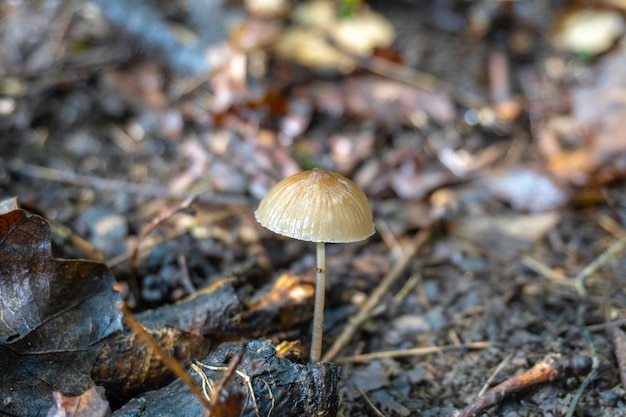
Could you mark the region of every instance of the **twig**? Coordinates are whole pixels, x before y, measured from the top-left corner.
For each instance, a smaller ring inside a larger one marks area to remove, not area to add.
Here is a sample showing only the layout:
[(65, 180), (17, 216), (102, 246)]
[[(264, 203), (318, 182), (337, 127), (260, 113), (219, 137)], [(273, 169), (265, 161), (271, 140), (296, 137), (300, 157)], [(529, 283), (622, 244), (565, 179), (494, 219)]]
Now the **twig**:
[(567, 280), (565, 275), (561, 273), (556, 271), (549, 266), (539, 260), (528, 255), (524, 255), (519, 262), (526, 267), (547, 279), (552, 283), (564, 286), (567, 286), (571, 288), (571, 282)]
[(587, 387), (597, 376), (599, 365), (599, 359), (597, 355), (589, 332), (584, 323), (584, 318), (585, 308), (584, 304), (580, 304), (577, 313), (577, 324), (580, 328), (592, 354), (592, 360), (591, 369), (584, 381), (580, 385), (569, 406), (565, 417), (572, 417), (576, 409), (576, 406), (580, 398)]
[(550, 354), (526, 372), (515, 376), (490, 389), (487, 393), (479, 397), (471, 404), (465, 408), (452, 414), (453, 417), (475, 417), (482, 413), (488, 409), (496, 406), (512, 395), (513, 395), (538, 385), (553, 381), (567, 376), (585, 374), (588, 370), (588, 361), (582, 361), (578, 358), (569, 359), (560, 357), (558, 354)]
[(365, 362), (378, 359), (390, 358), (411, 357), (423, 356), (432, 354), (441, 353), (446, 351), (466, 349), (471, 350), (486, 349), (492, 345), (488, 342), (474, 342), (460, 345), (451, 345), (428, 347), (422, 347), (409, 349), (385, 351), (362, 354), (347, 357), (339, 358), (335, 361), (339, 364)]
[[(242, 379), (248, 388), (248, 392), (257, 417), (260, 417), (260, 413), (256, 397), (252, 383), (252, 378), (256, 376), (251, 376), (235, 368), (233, 370), (234, 374)], [(207, 378), (200, 369), (201, 368), (207, 369), (214, 372), (229, 372), (230, 367), (225, 367), (208, 365), (198, 361), (196, 361), (190, 367), (202, 378)], [(257, 379), (263, 381), (269, 393), (271, 400), (272, 400), (271, 409), (268, 413), (269, 416), (275, 405), (275, 400), (268, 384), (260, 378)], [(214, 391), (214, 387), (210, 383), (212, 392)]]
[(237, 355), (232, 358), (226, 370), (221, 377), (217, 383), (213, 385), (211, 392), (210, 397), (211, 410), (215, 409), (216, 406), (219, 402), (219, 398), (222, 391), (226, 385), (232, 380), (236, 373), (237, 369), (243, 358), (246, 352), (247, 343), (244, 343)]
[(185, 256), (182, 254), (180, 254), (177, 259), (179, 267), (181, 271), (181, 276), (180, 281), (185, 290), (189, 295), (194, 294), (196, 290), (192, 282), (189, 274), (189, 270)]
[[(421, 288), (422, 284), (421, 274), (417, 273), (413, 273), (410, 277), (405, 283), (401, 289), (393, 296), (393, 304), (400, 304), (413, 290), (417, 288), (420, 294), (418, 295), (423, 295), (423, 292)], [(423, 297), (418, 300), (421, 302)]]
[(500, 362), (496, 368), (489, 377), (476, 397), (480, 397), (486, 393), (490, 386), (497, 376), (504, 368), (510, 361), (513, 356), (513, 353), (510, 353)]
[(396, 237), (391, 230), (388, 224), (384, 220), (380, 220), (376, 222), (376, 229), (379, 233), (384, 242), (389, 249), (394, 259), (394, 260), (400, 258), (404, 252), (404, 248), (400, 245)]
[(446, 82), (428, 73), (422, 72), (408, 66), (394, 63), (378, 57), (356, 58), (355, 63), (357, 67), (399, 82), (422, 89), (429, 92), (441, 91), (446, 92), (452, 96), (452, 98), (462, 105), (469, 108), (479, 108), (485, 106), (484, 98)]
[[(188, 74), (195, 74), (204, 73), (215, 69), (207, 58), (205, 52), (211, 44), (221, 39), (222, 22), (218, 21), (223, 13), (221, 6), (222, 2), (211, 1), (203, 3), (205, 8), (210, 8), (210, 18), (205, 25), (204, 33), (200, 33), (198, 44), (193, 47), (188, 47), (179, 40), (162, 15), (151, 2), (143, 0), (96, 0), (96, 2), (110, 22), (128, 33), (145, 48), (151, 51), (156, 50), (167, 60), (167, 64), (176, 71)], [(196, 11), (195, 13), (205, 15)]]
[(133, 316), (124, 303), (122, 303), (120, 308), (127, 323), (138, 336), (153, 350), (155, 354), (160, 356), (168, 368), (188, 386), (204, 407), (210, 416), (212, 407), (208, 399), (204, 397), (202, 391), (197, 385), (179, 362), (160, 347), (154, 340), (139, 321)]
[(60, 240), (63, 244), (68, 243), (90, 259), (102, 261), (106, 258), (105, 254), (99, 249), (95, 247), (89, 242), (80, 236), (76, 234), (68, 227), (60, 223), (49, 220), (50, 222), (53, 235)]
[[(148, 239), (148, 244), (144, 244), (140, 249), (140, 256), (145, 254), (159, 245), (169, 241), (177, 238), (183, 235), (189, 231), (189, 227), (183, 227), (168, 236), (166, 236), (152, 239)], [(113, 268), (119, 266), (125, 262), (129, 262), (132, 256), (132, 251), (128, 251), (107, 260), (106, 263), (109, 268)]]
[(617, 324), (611, 323), (607, 330), (613, 342), (614, 346), (614, 352), (617, 359), (620, 378), (620, 380), (623, 389), (626, 389), (626, 332), (619, 328)]
[(367, 404), (377, 416), (381, 417), (385, 417), (385, 416), (373, 403), (367, 395), (360, 387), (356, 386), (356, 388), (359, 392)]
[[(142, 256), (161, 244), (177, 238), (187, 233), (192, 229), (193, 225), (183, 225), (172, 233), (166, 236), (154, 238), (146, 238), (144, 244), (140, 246), (138, 256)], [(106, 262), (109, 267), (113, 268), (130, 261), (133, 255), (133, 249), (109, 259)], [(211, 216), (211, 220), (208, 222), (215, 222), (234, 216), (230, 206), (226, 208), (216, 212)]]
[(579, 296), (584, 297), (586, 296), (585, 283), (586, 279), (591, 275), (599, 268), (601, 267), (612, 257), (623, 250), (626, 246), (626, 236), (625, 236), (611, 244), (608, 248), (586, 267), (575, 277), (575, 285)]
[(210, 203), (219, 204), (250, 205), (249, 200), (242, 196), (216, 194), (209, 191), (196, 192), (192, 193), (171, 191), (165, 187), (145, 184), (134, 183), (122, 180), (117, 180), (81, 174), (70, 171), (63, 170), (25, 163), (20, 160), (7, 161), (0, 158), (0, 165), (4, 165), (9, 171), (25, 177), (63, 183), (72, 185), (92, 188), (99, 191), (124, 192), (148, 197), (169, 198), (189, 198), (197, 195), (199, 201)]
[(196, 213), (190, 208), (195, 199), (195, 196), (191, 196), (172, 208), (167, 208), (158, 214), (147, 224), (141, 230), (134, 249), (131, 255), (130, 261), (133, 268), (137, 268), (137, 256), (142, 243), (148, 234), (165, 221), (169, 219), (178, 213), (184, 213), (192, 215)]
[[(601, 214), (598, 219), (597, 223), (601, 227), (606, 231), (612, 234), (616, 238), (622, 238), (626, 235), (626, 231), (617, 221), (605, 214)], [(602, 190), (605, 199), (610, 206), (609, 196), (604, 195), (606, 190)], [(616, 209), (613, 207), (614, 211)]]
[(626, 319), (618, 319), (610, 322), (606, 322), (593, 325), (590, 325), (586, 327), (589, 332), (593, 332), (604, 331), (608, 329), (613, 326), (621, 326), (626, 325)]
[(362, 305), (357, 314), (350, 319), (340, 336), (336, 339), (330, 349), (322, 358), (322, 362), (332, 361), (349, 342), (356, 331), (359, 327), (370, 315), (371, 310), (379, 304), (383, 297), (400, 276), (421, 247), (431, 234), (431, 229), (427, 228), (417, 233), (406, 249), (402, 257), (395, 263), (393, 267), (383, 279), (365, 303)]

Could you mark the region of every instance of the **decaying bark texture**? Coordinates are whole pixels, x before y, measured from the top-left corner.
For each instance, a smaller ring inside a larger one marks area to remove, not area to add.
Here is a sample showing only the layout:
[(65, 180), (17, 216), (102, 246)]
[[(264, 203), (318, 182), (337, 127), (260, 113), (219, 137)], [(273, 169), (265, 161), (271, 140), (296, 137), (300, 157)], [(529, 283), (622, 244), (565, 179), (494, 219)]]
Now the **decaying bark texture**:
[[(338, 406), (337, 384), (339, 379), (339, 367), (329, 363), (306, 364), (298, 364), (277, 356), (274, 346), (267, 340), (255, 340), (246, 344), (226, 343), (200, 363), (195, 361), (189, 372), (198, 386), (205, 387), (207, 396), (211, 395), (210, 387), (222, 378), (223, 373), (228, 369), (229, 361), (245, 349), (241, 361), (235, 371), (231, 384), (222, 395), (233, 395), (240, 399), (241, 403), (230, 406), (242, 408), (241, 415), (245, 417), (276, 416), (301, 416), (332, 417), (336, 415)], [(151, 392), (140, 398), (133, 399), (122, 408), (113, 414), (117, 417), (146, 417), (172, 415), (206, 415), (199, 401), (182, 381), (178, 380), (160, 390)]]
[[(310, 318), (313, 288), (309, 278), (285, 274), (268, 283), (260, 289), (250, 284), (256, 277), (248, 272), (247, 278), (240, 276), (227, 278), (179, 302), (141, 313), (135, 316), (164, 352), (178, 360), (183, 366), (187, 366), (195, 359), (200, 360), (222, 342), (252, 339), (301, 324)], [(99, 353), (92, 369), (92, 378), (97, 384), (105, 387), (108, 397), (123, 404), (124, 400), (146, 391), (159, 388), (173, 379), (173, 375), (160, 357), (129, 327), (125, 325), (123, 330), (112, 335), (95, 347)]]

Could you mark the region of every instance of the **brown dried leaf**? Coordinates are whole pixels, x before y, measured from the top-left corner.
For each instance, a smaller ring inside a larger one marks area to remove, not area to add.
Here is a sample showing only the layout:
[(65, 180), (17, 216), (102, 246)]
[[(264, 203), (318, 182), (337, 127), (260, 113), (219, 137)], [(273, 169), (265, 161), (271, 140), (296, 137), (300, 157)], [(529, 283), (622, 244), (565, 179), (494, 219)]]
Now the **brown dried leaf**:
[(53, 392), (54, 404), (47, 413), (47, 417), (102, 417), (109, 414), (109, 408), (108, 403), (104, 398), (102, 388), (92, 387), (79, 396), (65, 396), (61, 393), (57, 391)]
[(278, 322), (278, 328), (284, 327), (289, 328), (302, 321), (302, 317), (309, 317), (311, 309), (310, 305), (314, 295), (313, 277), (295, 275), (287, 272), (281, 275), (267, 286), (264, 291), (260, 291), (256, 296), (249, 301), (248, 310), (242, 317), (244, 321), (249, 320), (253, 322), (259, 319), (254, 316), (261, 317), (265, 320), (269, 317), (273, 317), (273, 321)]
[(96, 262), (54, 259), (51, 255), (51, 230), (45, 220), (37, 216), (27, 217), (24, 211), (16, 210), (0, 216), (0, 307), (2, 313), (0, 321), (0, 344), (14, 344), (27, 338), (29, 343), (22, 343), (23, 353), (41, 353), (51, 349), (73, 349), (90, 346), (121, 327), (117, 303), (121, 298), (113, 290), (114, 279), (106, 265)]
[(98, 342), (121, 328), (121, 315), (117, 308), (120, 297), (113, 289), (114, 279), (106, 265), (98, 262), (54, 259), (51, 255), (51, 232), (49, 224), (37, 215), (28, 217), (24, 211), (15, 210), (0, 216), (0, 367), (3, 371), (0, 377), (0, 397), (5, 399), (0, 406), (0, 411), (13, 415), (44, 415), (52, 404), (52, 391), (60, 391), (67, 395), (79, 395), (94, 384), (89, 375)]
[[(602, 184), (624, 178), (626, 174), (626, 134), (622, 124), (626, 116), (626, 105), (623, 98), (626, 81), (626, 49), (621, 49), (601, 60), (596, 68), (596, 83), (576, 88), (572, 91), (573, 113), (577, 123), (577, 131), (586, 133), (573, 150), (561, 150), (548, 156), (550, 168), (557, 178), (577, 185)], [(562, 148), (573, 148), (571, 144)]]

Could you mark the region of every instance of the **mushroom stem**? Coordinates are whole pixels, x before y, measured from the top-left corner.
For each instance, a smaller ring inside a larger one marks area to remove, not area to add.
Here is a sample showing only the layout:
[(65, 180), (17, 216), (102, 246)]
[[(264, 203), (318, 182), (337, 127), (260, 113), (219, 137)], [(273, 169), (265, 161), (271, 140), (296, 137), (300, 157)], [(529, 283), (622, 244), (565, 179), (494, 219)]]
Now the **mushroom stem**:
[(317, 242), (316, 247), (316, 257), (317, 261), (316, 272), (316, 285), (314, 311), (310, 358), (312, 363), (316, 363), (320, 361), (322, 348), (323, 325), (325, 294), (325, 242)]

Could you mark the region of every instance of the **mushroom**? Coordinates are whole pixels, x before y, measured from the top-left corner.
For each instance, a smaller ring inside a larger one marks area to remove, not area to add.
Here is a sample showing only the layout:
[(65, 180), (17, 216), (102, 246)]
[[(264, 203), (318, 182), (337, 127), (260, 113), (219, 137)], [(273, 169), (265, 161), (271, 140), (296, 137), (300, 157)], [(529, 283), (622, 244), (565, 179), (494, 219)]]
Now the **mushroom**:
[(316, 168), (309, 171), (300, 172), (277, 183), (261, 201), (255, 213), (255, 217), (260, 224), (273, 232), (289, 237), (305, 241), (316, 242), (316, 286), (310, 360), (315, 364), (321, 357), (325, 287), (325, 243), (343, 243), (359, 241), (371, 236), (375, 231), (370, 207), (366, 196), (356, 184), (339, 174)]

